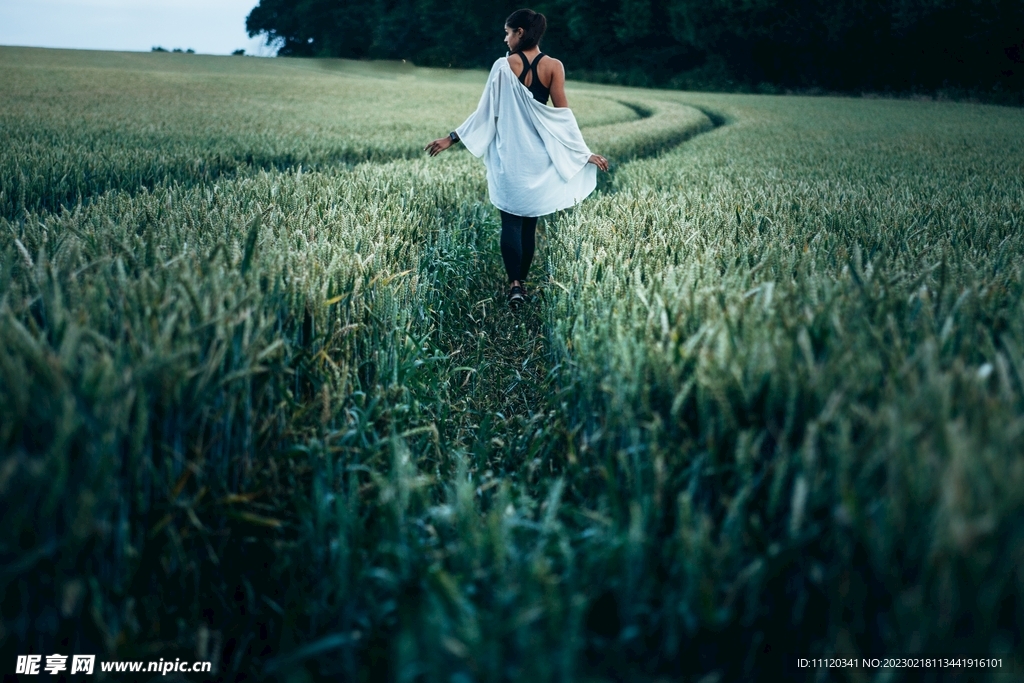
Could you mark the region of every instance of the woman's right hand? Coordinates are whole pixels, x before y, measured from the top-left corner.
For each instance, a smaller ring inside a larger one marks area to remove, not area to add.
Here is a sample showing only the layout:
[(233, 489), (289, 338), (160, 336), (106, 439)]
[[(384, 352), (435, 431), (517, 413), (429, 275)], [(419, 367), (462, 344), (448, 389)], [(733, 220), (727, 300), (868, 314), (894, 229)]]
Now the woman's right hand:
[(607, 172), (609, 167), (607, 159), (600, 155), (592, 154), (587, 162), (593, 164), (601, 170)]

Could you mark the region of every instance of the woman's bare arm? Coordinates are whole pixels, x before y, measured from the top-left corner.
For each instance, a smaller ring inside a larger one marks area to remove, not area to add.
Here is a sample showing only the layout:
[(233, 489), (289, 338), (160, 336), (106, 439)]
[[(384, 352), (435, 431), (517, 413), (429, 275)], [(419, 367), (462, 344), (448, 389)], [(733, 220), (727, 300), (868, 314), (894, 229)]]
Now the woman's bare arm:
[[(558, 60), (551, 59), (554, 72), (549, 89), (553, 106), (560, 108), (568, 108), (568, 102), (565, 93), (565, 74), (563, 64)], [(593, 164), (603, 171), (608, 171), (609, 165), (607, 159), (600, 155), (592, 154), (588, 162)]]
[(558, 60), (552, 59), (553, 74), (549, 89), (553, 106), (559, 108), (565, 108), (569, 107), (565, 93), (565, 74), (563, 64)]

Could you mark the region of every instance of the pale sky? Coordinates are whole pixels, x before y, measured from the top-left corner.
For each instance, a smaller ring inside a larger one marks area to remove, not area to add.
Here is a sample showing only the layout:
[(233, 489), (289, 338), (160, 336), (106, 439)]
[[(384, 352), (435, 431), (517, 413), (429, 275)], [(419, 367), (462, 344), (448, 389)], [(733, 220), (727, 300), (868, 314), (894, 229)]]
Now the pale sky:
[(199, 54), (228, 54), (241, 47), (248, 54), (270, 55), (275, 51), (265, 46), (260, 38), (249, 39), (245, 30), (245, 18), (259, 0), (0, 0), (0, 45), (95, 49), (126, 51), (148, 51), (154, 46), (161, 46), (169, 50), (193, 48)]

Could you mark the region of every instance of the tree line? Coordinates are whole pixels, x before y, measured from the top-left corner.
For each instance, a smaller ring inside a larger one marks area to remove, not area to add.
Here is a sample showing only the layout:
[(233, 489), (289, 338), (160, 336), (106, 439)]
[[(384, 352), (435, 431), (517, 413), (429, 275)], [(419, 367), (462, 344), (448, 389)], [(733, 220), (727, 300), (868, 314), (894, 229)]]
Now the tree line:
[[(844, 91), (917, 91), (960, 90), (1015, 102), (1024, 94), (1024, 2), (1020, 0), (543, 0), (530, 6), (548, 17), (548, 29), (541, 47), (563, 59), (571, 77), (635, 85), (721, 90), (821, 89)], [(504, 19), (521, 4), (489, 0), (260, 0), (245, 21), (250, 36), (263, 35), (280, 46), (278, 55), (406, 60), (423, 66), (486, 67), (507, 50), (502, 42)]]

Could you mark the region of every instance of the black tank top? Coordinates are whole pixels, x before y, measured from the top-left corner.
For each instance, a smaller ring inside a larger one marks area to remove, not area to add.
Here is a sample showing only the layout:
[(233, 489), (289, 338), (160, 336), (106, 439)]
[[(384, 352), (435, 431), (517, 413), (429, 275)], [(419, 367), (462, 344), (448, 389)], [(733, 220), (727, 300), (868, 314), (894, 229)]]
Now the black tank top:
[(545, 56), (544, 53), (539, 53), (531, 64), (530, 62), (522, 51), (515, 52), (522, 60), (524, 68), (518, 78), (520, 82), (526, 85), (525, 80), (528, 73), (532, 70), (533, 76), (531, 82), (527, 87), (533, 95), (534, 99), (543, 104), (547, 104), (549, 98), (550, 92), (549, 88), (544, 87), (539, 77), (537, 69), (537, 65), (541, 59)]

